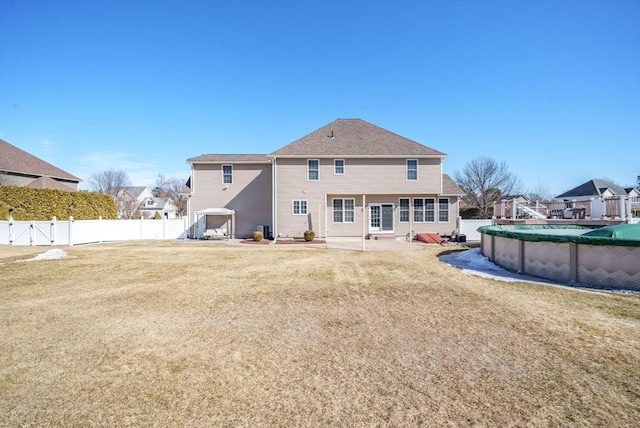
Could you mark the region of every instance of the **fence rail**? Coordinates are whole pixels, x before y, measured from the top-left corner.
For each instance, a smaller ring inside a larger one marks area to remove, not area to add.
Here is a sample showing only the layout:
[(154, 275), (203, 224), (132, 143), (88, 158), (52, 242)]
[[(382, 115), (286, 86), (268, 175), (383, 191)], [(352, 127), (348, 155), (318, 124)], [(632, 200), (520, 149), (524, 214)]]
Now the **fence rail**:
[(563, 201), (557, 200), (546, 202), (537, 202), (526, 204), (521, 203), (514, 200), (503, 200), (494, 204), (494, 216), (497, 218), (505, 218), (516, 219), (536, 217), (558, 219), (577, 219), (581, 218), (602, 219), (631, 219), (633, 210), (638, 204), (635, 197), (616, 197), (598, 198), (582, 201)]
[(187, 219), (167, 219), (147, 220), (143, 219), (133, 220), (76, 220), (72, 218), (59, 222), (55, 217), (49, 221), (0, 221), (0, 245), (30, 246), (43, 245), (66, 245), (70, 246), (98, 242), (139, 240), (186, 239), (188, 234)]

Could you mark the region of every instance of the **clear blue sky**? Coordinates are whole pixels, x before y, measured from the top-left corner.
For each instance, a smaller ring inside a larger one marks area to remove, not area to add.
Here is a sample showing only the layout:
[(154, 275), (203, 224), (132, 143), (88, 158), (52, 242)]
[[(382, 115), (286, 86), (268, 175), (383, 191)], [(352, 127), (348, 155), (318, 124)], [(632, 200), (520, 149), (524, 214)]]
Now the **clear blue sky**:
[(588, 0), (258, 1), (150, 0), (73, 1), (0, 0), (0, 138), (84, 179), (105, 168), (125, 169), (134, 185), (153, 185), (157, 173), (187, 178), (190, 171), (185, 159), (205, 153), (269, 153), (338, 118), (360, 118), (448, 154), (443, 170), (451, 175), (473, 159), (484, 155), (505, 162), (529, 189), (544, 187), (554, 196), (593, 178), (608, 178), (621, 185), (633, 185), (640, 172), (640, 0)]

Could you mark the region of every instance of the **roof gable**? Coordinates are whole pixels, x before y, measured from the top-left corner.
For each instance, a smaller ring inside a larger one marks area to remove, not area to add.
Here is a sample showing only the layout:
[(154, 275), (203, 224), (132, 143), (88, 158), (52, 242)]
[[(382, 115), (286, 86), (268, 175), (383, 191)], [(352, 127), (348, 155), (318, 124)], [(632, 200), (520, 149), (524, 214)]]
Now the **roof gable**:
[(386, 156), (447, 157), (445, 154), (360, 119), (338, 119), (326, 125), (271, 153), (275, 156)]
[(0, 171), (4, 171), (9, 172), (27, 175), (48, 177), (77, 182), (83, 181), (81, 179), (59, 168), (20, 149), (1, 139), (0, 140)]

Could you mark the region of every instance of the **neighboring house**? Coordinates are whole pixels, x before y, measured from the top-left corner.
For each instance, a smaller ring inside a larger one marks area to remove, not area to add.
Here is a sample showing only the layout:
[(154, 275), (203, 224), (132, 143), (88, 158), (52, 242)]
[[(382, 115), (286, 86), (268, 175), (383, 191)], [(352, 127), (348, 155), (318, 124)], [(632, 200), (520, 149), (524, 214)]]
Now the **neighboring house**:
[(587, 201), (593, 198), (603, 198), (617, 196), (627, 196), (628, 194), (627, 190), (622, 187), (600, 179), (592, 179), (574, 188), (555, 197), (555, 199), (561, 199), (581, 201)]
[(1, 139), (0, 140), (0, 184), (41, 188), (55, 189), (71, 191), (75, 191), (79, 190), (79, 183), (83, 180), (59, 168), (20, 149)]
[(149, 219), (158, 217), (162, 218), (171, 219), (176, 218), (177, 207), (169, 200), (167, 199), (155, 197), (151, 197), (144, 200), (139, 209), (142, 218)]
[(117, 192), (116, 197), (116, 203), (118, 211), (118, 217), (130, 219), (141, 216), (138, 210), (147, 198), (153, 198), (153, 195), (147, 187), (143, 186), (126, 186)]
[(616, 197), (625, 197), (629, 199), (629, 205), (632, 217), (640, 217), (640, 188), (635, 187), (625, 188), (600, 179), (593, 179), (557, 196), (556, 199), (561, 199), (567, 201), (585, 202), (594, 199), (606, 199)]
[(161, 198), (154, 197), (151, 191), (146, 186), (125, 186), (117, 193), (116, 202), (118, 209), (118, 216), (121, 218), (154, 218), (157, 212), (162, 217), (169, 219), (176, 218), (177, 207), (169, 200)]
[(250, 236), (257, 229), (263, 230), (266, 236), (301, 237), (306, 229), (315, 231), (317, 236), (403, 236), (424, 232), (451, 234), (456, 228), (460, 199), (464, 193), (441, 169), (445, 154), (359, 119), (339, 119), (267, 155), (206, 154), (188, 159), (192, 170), (189, 184), (191, 190), (188, 210), (192, 236), (201, 237), (207, 230), (223, 230), (238, 237)]

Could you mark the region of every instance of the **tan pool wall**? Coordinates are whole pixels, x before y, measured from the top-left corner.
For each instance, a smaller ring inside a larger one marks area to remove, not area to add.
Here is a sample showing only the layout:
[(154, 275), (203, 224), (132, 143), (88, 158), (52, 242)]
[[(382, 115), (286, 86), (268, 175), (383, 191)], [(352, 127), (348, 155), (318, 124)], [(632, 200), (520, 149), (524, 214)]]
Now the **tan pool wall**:
[(633, 247), (606, 245), (591, 245), (572, 243), (540, 242), (524, 241), (513, 238), (507, 238), (490, 235), (482, 233), (481, 238), (481, 253), (494, 263), (507, 269), (521, 273), (566, 283), (575, 282), (601, 287), (632, 289), (640, 292), (640, 247)]

